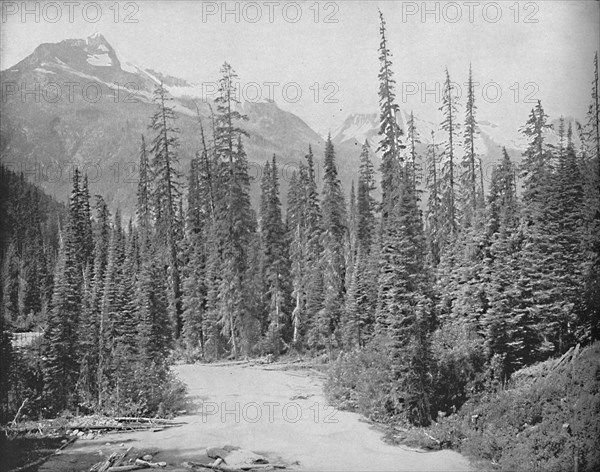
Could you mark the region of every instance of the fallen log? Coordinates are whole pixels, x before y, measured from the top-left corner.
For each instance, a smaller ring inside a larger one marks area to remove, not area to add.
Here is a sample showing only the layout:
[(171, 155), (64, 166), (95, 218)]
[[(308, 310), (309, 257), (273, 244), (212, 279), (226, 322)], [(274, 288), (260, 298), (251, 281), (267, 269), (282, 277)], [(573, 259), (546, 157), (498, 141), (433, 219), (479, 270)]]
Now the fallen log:
[(182, 464), (185, 468), (196, 469), (201, 468), (221, 471), (224, 472), (245, 472), (255, 470), (286, 469), (286, 465), (276, 464), (253, 464), (245, 466), (239, 467), (230, 467), (222, 463), (217, 462), (210, 464), (205, 464), (191, 461), (187, 461)]
[(117, 457), (117, 453), (113, 452), (100, 467), (101, 468), (95, 469), (99, 472), (107, 472), (110, 467), (112, 466), (115, 461)]
[(171, 420), (158, 418), (133, 417), (115, 417), (114, 420), (118, 422), (125, 422), (144, 423), (167, 424), (188, 424), (183, 422), (176, 422)]
[(133, 446), (130, 446), (124, 453), (120, 453), (115, 460), (112, 466), (113, 467), (117, 467), (121, 465), (125, 459), (125, 458), (133, 448)]
[(146, 461), (142, 459), (136, 459), (135, 464), (140, 465), (142, 465), (146, 467), (155, 468), (163, 468), (167, 466), (166, 462), (152, 462)]
[(148, 467), (144, 465), (134, 464), (130, 464), (132, 465), (116, 466), (110, 467), (107, 472), (125, 472), (137, 470), (147, 469)]
[(441, 441), (428, 434), (428, 433), (423, 431), (423, 434), (429, 438), (430, 439), (434, 441), (439, 445), (441, 444)]
[(574, 348), (572, 346), (568, 351), (564, 353), (561, 357), (555, 364), (553, 368), (554, 369), (558, 368), (572, 353)]
[(16, 426), (20, 415), (23, 408), (29, 399), (30, 398), (25, 398), (18, 410), (11, 424), (13, 425), (11, 426)]

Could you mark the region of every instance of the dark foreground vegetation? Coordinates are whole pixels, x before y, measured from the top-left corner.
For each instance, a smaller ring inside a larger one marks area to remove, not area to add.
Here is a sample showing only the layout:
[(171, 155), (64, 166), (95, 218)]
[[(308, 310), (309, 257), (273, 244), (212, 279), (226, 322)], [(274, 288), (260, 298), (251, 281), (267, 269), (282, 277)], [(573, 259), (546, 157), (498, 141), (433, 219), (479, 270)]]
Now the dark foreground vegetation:
[[(538, 363), (515, 372), (507, 383), (489, 382), (478, 393), (471, 393), (469, 398), (458, 411), (447, 416), (440, 412), (436, 422), (426, 428), (407, 429), (406, 424), (391, 415), (388, 409), (392, 385), (386, 364), (378, 361), (386, 354), (381, 352), (372, 355), (351, 355), (334, 363), (327, 388), (330, 399), (341, 408), (357, 411), (380, 423), (385, 423), (388, 438), (395, 443), (431, 449), (450, 448), (461, 452), (477, 462), (480, 468), (507, 471), (595, 471), (600, 469), (600, 342), (583, 349), (573, 349), (561, 357)], [(438, 387), (451, 389), (448, 378)]]

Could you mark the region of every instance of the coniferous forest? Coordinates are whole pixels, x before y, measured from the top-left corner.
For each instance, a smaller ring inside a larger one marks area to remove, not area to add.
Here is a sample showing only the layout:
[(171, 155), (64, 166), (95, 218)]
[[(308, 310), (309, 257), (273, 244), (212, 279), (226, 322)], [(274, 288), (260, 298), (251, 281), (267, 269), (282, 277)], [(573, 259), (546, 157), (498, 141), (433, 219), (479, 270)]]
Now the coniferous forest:
[[(211, 120), (197, 120), (201, 144), (187, 170), (177, 160), (182, 138), (166, 88), (155, 88), (155, 113), (139, 143), (139, 176), (135, 217), (124, 222), (118, 208), (109, 208), (102, 196), (90, 194), (87, 177), (75, 169), (70, 199), (64, 207), (19, 176), (2, 167), (1, 246), (1, 397), (3, 420), (10, 419), (26, 396), (30, 415), (50, 416), (69, 411), (164, 415), (183, 388), (168, 370), (173, 358), (199, 361), (293, 354), (325, 356), (331, 364), (329, 394), (339, 404), (362, 412), (374, 420), (422, 426), (457, 411), (476, 394), (506, 387), (516, 371), (598, 340), (600, 327), (600, 155), (598, 59), (595, 55), (589, 108), (584, 123), (559, 122), (557, 145), (546, 141), (550, 122), (539, 101), (519, 127), (529, 144), (521, 157), (504, 154), (485, 188), (480, 157), (474, 148), (478, 133), (477, 105), (472, 85), (478, 71), (470, 71), (466, 101), (459, 104), (447, 69), (439, 116), (445, 139), (421, 151), (419, 130), (411, 118), (405, 131), (399, 126), (393, 58), (382, 15), (379, 54), (379, 141), (363, 143), (353, 188), (344, 190), (338, 176), (338, 156), (330, 137), (325, 145), (323, 182), (318, 186), (311, 143), (306, 143), (306, 157), (291, 178), (288, 195), (281, 195), (278, 155), (264, 163), (259, 207), (252, 206), (243, 116), (236, 100), (236, 72), (227, 62), (223, 66)], [(14, 333), (42, 327), (44, 335), (35, 341), (41, 354), (37, 363), (28, 362), (11, 349)]]

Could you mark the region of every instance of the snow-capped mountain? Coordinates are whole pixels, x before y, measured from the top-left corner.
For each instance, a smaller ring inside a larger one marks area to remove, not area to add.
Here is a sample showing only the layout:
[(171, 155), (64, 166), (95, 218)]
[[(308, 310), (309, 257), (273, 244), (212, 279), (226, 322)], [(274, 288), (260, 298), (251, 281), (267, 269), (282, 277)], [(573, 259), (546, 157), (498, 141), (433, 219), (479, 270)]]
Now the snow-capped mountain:
[[(131, 214), (134, 207), (139, 143), (142, 133), (149, 139), (148, 122), (155, 109), (152, 99), (155, 86), (162, 82), (173, 97), (178, 119), (177, 125), (181, 132), (179, 153), (182, 170), (186, 170), (192, 157), (200, 146), (198, 111), (206, 129), (210, 129), (208, 104), (203, 99), (200, 85), (153, 70), (145, 69), (125, 60), (100, 33), (84, 39), (69, 39), (56, 43), (40, 44), (33, 53), (14, 66), (0, 73), (2, 83), (1, 120), (0, 124), (2, 161), (16, 170), (23, 170), (48, 192), (62, 200), (66, 199), (70, 190), (70, 167), (76, 164), (89, 174), (92, 192), (104, 194), (113, 207), (120, 206), (125, 214)], [(298, 116), (280, 109), (275, 102), (265, 101), (258, 103), (242, 102), (239, 110), (250, 118), (243, 125), (250, 135), (246, 142), (251, 174), (254, 178), (253, 197), (258, 197), (262, 165), (276, 153), (280, 161), (282, 194), (286, 194), (289, 180), (311, 143), (318, 167), (322, 165), (324, 140)], [(346, 191), (356, 178), (362, 144), (368, 139), (374, 151), (378, 144), (379, 117), (377, 113), (351, 115), (331, 134), (336, 150), (340, 178)], [(518, 161), (527, 142), (515, 129), (507, 130), (488, 121), (480, 121), (480, 135), (476, 147), (488, 170), (500, 159), (502, 145), (506, 146), (513, 158)], [(430, 141), (432, 132), (437, 143), (445, 138), (438, 125), (415, 115), (415, 123), (420, 136), (422, 151)], [(398, 114), (399, 125), (405, 130), (409, 115), (405, 109)], [(549, 142), (557, 142), (556, 131), (550, 131)], [(317, 167), (317, 178), (321, 176), (321, 169)]]
[[(120, 206), (126, 214), (131, 214), (135, 201), (135, 184), (140, 136), (145, 133), (147, 140), (153, 135), (148, 130), (149, 119), (156, 109), (152, 101), (154, 89), (161, 81), (174, 98), (173, 104), (178, 115), (177, 126), (181, 130), (179, 156), (182, 170), (186, 172), (190, 160), (200, 146), (197, 109), (208, 131), (210, 111), (207, 103), (201, 99), (200, 87), (187, 81), (153, 70), (147, 70), (123, 59), (101, 34), (95, 34), (85, 39), (70, 39), (55, 43), (42, 44), (30, 55), (17, 64), (0, 73), (3, 89), (1, 108), (2, 161), (16, 170), (23, 170), (48, 192), (62, 200), (67, 198), (70, 188), (70, 166), (77, 164), (89, 174), (92, 192), (105, 195), (113, 207)], [(285, 174), (282, 180), (282, 191), (286, 192), (288, 179), (311, 143), (319, 164), (323, 152), (324, 140), (296, 115), (282, 110), (273, 102), (240, 104), (240, 110), (250, 118), (243, 125), (250, 135), (245, 144), (250, 161), (250, 171), (256, 182), (252, 194), (257, 197), (262, 165), (275, 154), (280, 158), (280, 167)]]
[[(343, 124), (332, 132), (332, 138), (335, 144), (356, 146), (361, 145), (366, 139), (372, 147), (376, 147), (379, 140), (378, 132), (379, 128), (379, 113), (355, 114), (348, 116)], [(479, 128), (482, 136), (477, 144), (480, 153), (485, 154), (487, 150), (486, 141), (492, 141), (500, 146), (504, 145), (511, 149), (523, 150), (527, 143), (523, 136), (516, 132), (511, 135), (505, 130), (501, 129), (496, 125), (487, 121), (479, 121)], [(423, 119), (415, 114), (414, 119), (420, 143), (424, 145), (430, 144), (433, 138), (438, 143), (444, 140), (445, 134), (440, 128), (438, 124)], [(407, 132), (407, 124), (410, 118), (410, 112), (401, 109), (397, 117), (397, 121), (405, 136)]]

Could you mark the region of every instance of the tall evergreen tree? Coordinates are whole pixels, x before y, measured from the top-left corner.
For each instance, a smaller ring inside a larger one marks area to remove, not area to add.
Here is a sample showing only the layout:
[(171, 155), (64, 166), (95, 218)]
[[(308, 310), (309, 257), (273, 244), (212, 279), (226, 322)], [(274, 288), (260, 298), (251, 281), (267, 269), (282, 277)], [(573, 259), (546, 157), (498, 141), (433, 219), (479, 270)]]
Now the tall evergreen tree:
[(285, 234), (286, 230), (282, 220), (281, 205), (279, 194), (278, 169), (275, 154), (270, 165), (265, 166), (262, 189), (260, 224), (262, 247), (262, 255), (265, 278), (265, 284), (264, 291), (267, 299), (268, 325), (267, 338), (275, 355), (279, 354), (285, 326), (289, 320), (287, 310), (289, 303), (288, 299), (289, 295), (288, 283), (289, 277), (289, 263), (287, 243)]
[(156, 242), (169, 269), (169, 303), (173, 337), (179, 339), (182, 325), (182, 312), (180, 270), (178, 256), (178, 245), (177, 228), (180, 223), (177, 218), (181, 195), (180, 186), (180, 173), (177, 168), (178, 164), (177, 148), (179, 147), (179, 130), (173, 125), (176, 117), (166, 90), (161, 83), (154, 91), (154, 101), (157, 107), (149, 127), (155, 134), (150, 151), (152, 158), (151, 162), (153, 185), (152, 201), (154, 210)]
[(421, 182), (422, 178), (422, 172), (421, 157), (417, 150), (417, 145), (422, 143), (421, 142), (420, 136), (416, 126), (413, 112), (412, 110), (407, 121), (407, 141), (410, 166), (409, 166), (413, 181), (413, 186), (417, 189)]
[(442, 231), (442, 217), (441, 213), (442, 209), (441, 199), (442, 195), (441, 186), (441, 178), (438, 166), (439, 155), (433, 130), (431, 133), (431, 141), (428, 147), (426, 163), (427, 171), (426, 184), (426, 188), (428, 192), (428, 197), (426, 213), (426, 221), (429, 257), (433, 266), (437, 266), (440, 261), (440, 253), (443, 236)]
[[(457, 144), (458, 125), (457, 118), (457, 104), (458, 100), (455, 88), (450, 80), (448, 69), (446, 67), (445, 74), (446, 74), (442, 97), (442, 103), (440, 110), (443, 114), (444, 118), (441, 124), (441, 128), (447, 133), (447, 138), (442, 155), (440, 156), (443, 160), (440, 177), (441, 189), (441, 198), (443, 225), (442, 223), (443, 233), (449, 235), (451, 240), (458, 233), (458, 224), (456, 198), (457, 188), (456, 181), (457, 177), (455, 157), (455, 148)], [(442, 248), (444, 242), (442, 239)]]
[(247, 285), (248, 253), (256, 227), (255, 216), (250, 204), (250, 182), (247, 157), (242, 142), (242, 136), (247, 134), (238, 123), (247, 118), (234, 109), (238, 102), (236, 96), (236, 83), (237, 76), (231, 66), (225, 62), (221, 70), (222, 76), (219, 82), (219, 95), (216, 100), (217, 110), (215, 125), (215, 143), (216, 153), (221, 163), (220, 179), (221, 193), (218, 212), (220, 219), (218, 223), (218, 235), (222, 260), (221, 265), (221, 280), (218, 297), (219, 303), (220, 323), (223, 335), (228, 338), (231, 348), (231, 353), (235, 357), (243, 351), (248, 354), (251, 347), (251, 328), (254, 324), (248, 302), (250, 298)]
[(76, 385), (79, 374), (79, 356), (77, 355), (79, 318), (82, 306), (83, 278), (81, 254), (81, 244), (84, 239), (81, 231), (85, 228), (81, 219), (82, 211), (81, 185), (79, 172), (75, 170), (73, 177), (73, 189), (71, 193), (67, 226), (63, 234), (60, 252), (55, 271), (54, 288), (52, 299), (52, 306), (44, 333), (44, 360), (43, 364), (44, 382), (44, 393), (51, 410), (58, 411), (74, 406), (76, 402)]
[(142, 134), (141, 138), (138, 174), (137, 201), (136, 208), (137, 224), (139, 229), (141, 240), (141, 245), (143, 249), (147, 248), (150, 240), (152, 221), (152, 190), (151, 186), (152, 178), (150, 165), (144, 136)]
[(405, 173), (401, 185), (397, 187), (397, 204), (383, 226), (380, 257), (379, 290), (376, 321), (379, 334), (388, 338), (393, 369), (392, 378), (392, 389), (397, 408), (408, 421), (415, 424), (429, 424), (431, 420), (430, 406), (431, 384), (428, 375), (430, 369), (431, 357), (429, 346), (430, 315), (432, 308), (429, 297), (431, 290), (428, 286), (428, 277), (426, 269), (426, 247), (416, 195), (410, 173)]
[(322, 207), (323, 280), (324, 294), (323, 305), (317, 314), (313, 328), (313, 335), (316, 345), (326, 347), (330, 350), (335, 346), (333, 337), (338, 326), (343, 308), (345, 288), (344, 286), (345, 272), (343, 248), (346, 229), (346, 214), (345, 203), (335, 161), (335, 151), (329, 135), (325, 148), (324, 177)]
[(403, 132), (397, 121), (397, 116), (400, 112), (398, 106), (395, 102), (395, 82), (392, 69), (391, 54), (388, 48), (386, 33), (386, 22), (380, 10), (380, 34), (379, 59), (380, 63), (379, 80), (379, 91), (380, 125), (379, 134), (381, 138), (377, 152), (381, 152), (381, 160), (382, 218), (386, 219), (389, 212), (395, 203), (391, 200), (395, 194), (394, 188), (404, 160), (400, 150), (406, 148), (402, 142)]
[(465, 121), (463, 147), (464, 151), (462, 162), (462, 171), (460, 177), (460, 181), (462, 189), (462, 214), (463, 226), (469, 226), (471, 223), (480, 202), (483, 189), (478, 189), (478, 174), (477, 169), (479, 162), (476, 151), (476, 141), (479, 131), (478, 124), (476, 118), (476, 110), (474, 88), (471, 65), (469, 68), (469, 78), (467, 84), (467, 99), (465, 111)]

